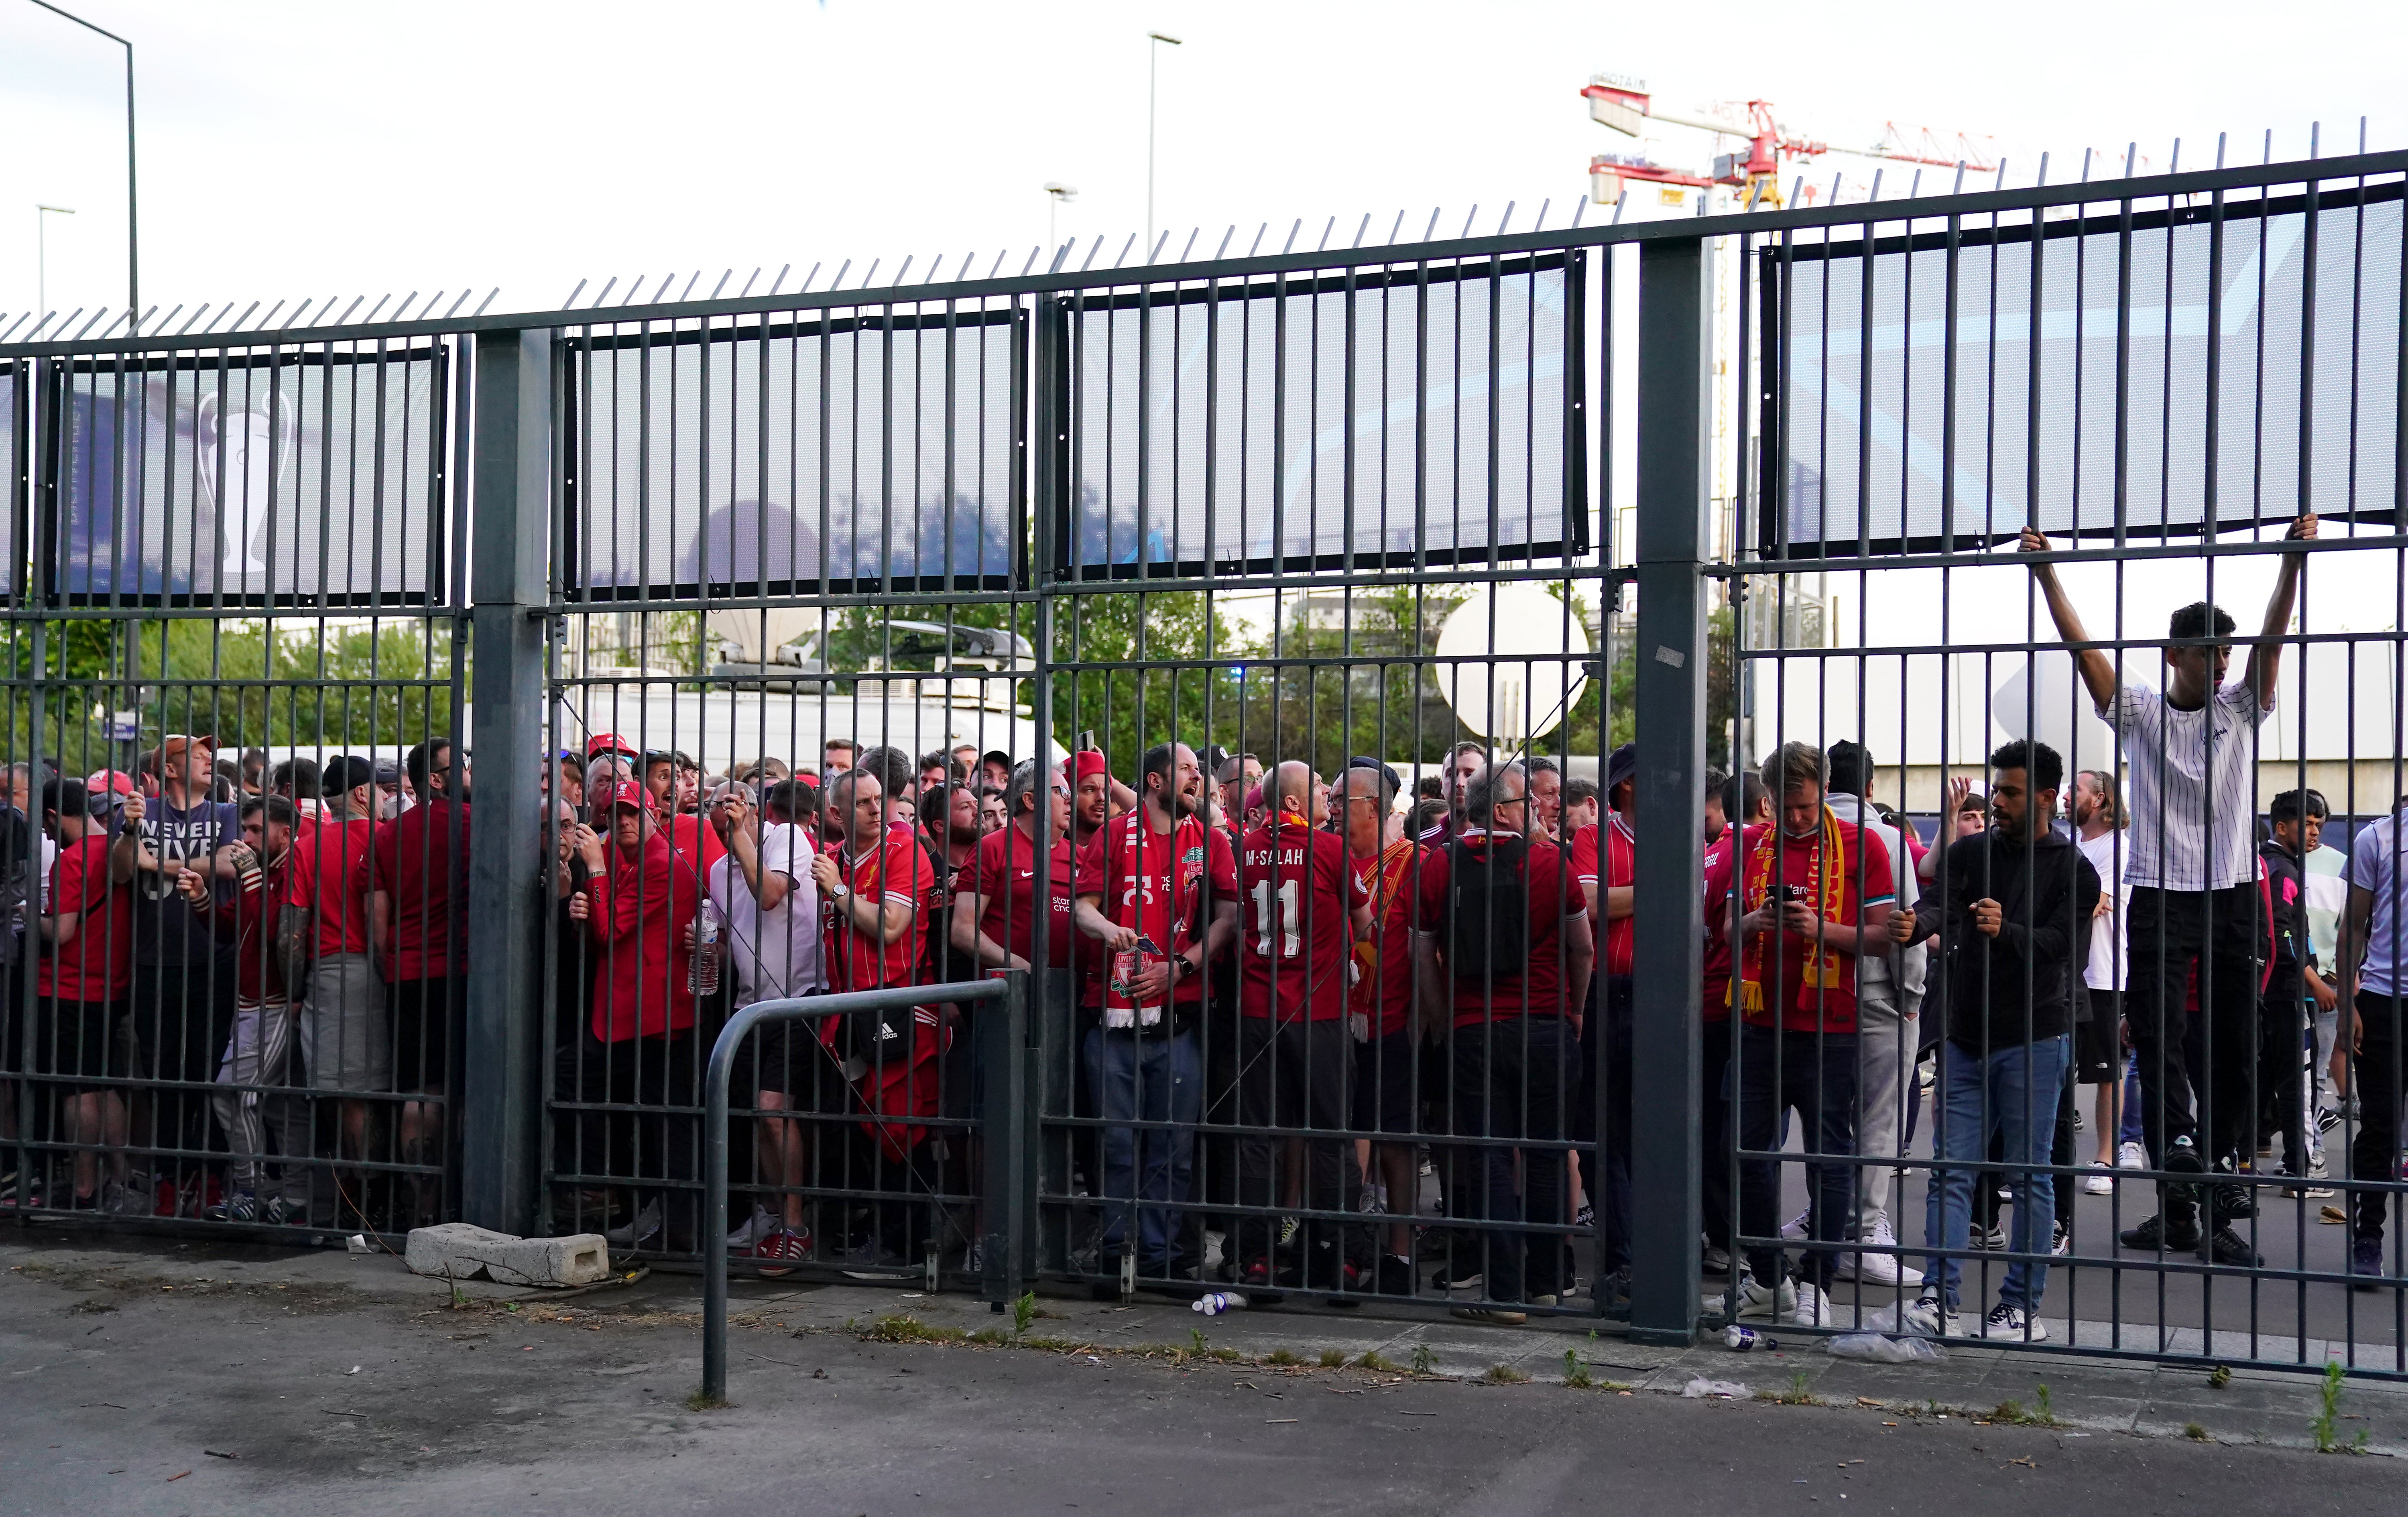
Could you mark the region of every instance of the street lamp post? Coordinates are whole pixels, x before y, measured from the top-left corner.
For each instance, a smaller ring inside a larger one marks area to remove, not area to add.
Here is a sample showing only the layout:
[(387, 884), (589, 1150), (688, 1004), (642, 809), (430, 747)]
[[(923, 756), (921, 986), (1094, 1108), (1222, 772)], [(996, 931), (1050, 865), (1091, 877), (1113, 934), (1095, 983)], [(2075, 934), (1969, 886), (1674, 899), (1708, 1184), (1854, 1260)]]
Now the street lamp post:
[(1059, 249), (1058, 230), (1058, 211), (1063, 205), (1075, 201), (1078, 193), (1076, 187), (1065, 183), (1050, 181), (1041, 186), (1049, 198), (1049, 229), (1048, 250), (1050, 255)]
[(141, 315), (138, 293), (138, 239), (136, 211), (136, 180), (134, 54), (130, 41), (44, 0), (31, 0), (36, 5), (121, 45), (125, 50), (125, 66), (128, 162), (127, 178), (128, 211), (128, 336), (136, 335)]
[(36, 314), (37, 321), (46, 320), (49, 313), (46, 287), (46, 214), (63, 214), (71, 216), (77, 214), (74, 208), (49, 205), (37, 205), (37, 298)]
[(1154, 44), (1183, 45), (1181, 39), (1158, 32), (1149, 33), (1149, 97), (1147, 202), (1145, 236), (1147, 260), (1151, 261), (1154, 245), (1155, 187), (1155, 115), (1158, 49)]

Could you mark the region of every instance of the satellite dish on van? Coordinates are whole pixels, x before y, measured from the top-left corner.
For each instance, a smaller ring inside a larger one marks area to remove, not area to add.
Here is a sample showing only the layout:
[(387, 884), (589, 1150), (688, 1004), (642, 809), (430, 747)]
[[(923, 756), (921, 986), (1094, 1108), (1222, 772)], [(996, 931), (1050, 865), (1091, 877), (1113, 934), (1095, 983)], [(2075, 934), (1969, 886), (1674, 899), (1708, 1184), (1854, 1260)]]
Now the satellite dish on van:
[(1463, 663), (1441, 663), (1433, 670), (1440, 694), (1467, 728), (1496, 744), (1519, 745), (1555, 730), (1580, 699), (1588, 680), (1581, 668), (1591, 653), (1590, 638), (1578, 612), (1533, 583), (1503, 583), (1478, 589), (1451, 613), (1440, 630), (1434, 651), (1440, 660), (1462, 659)]

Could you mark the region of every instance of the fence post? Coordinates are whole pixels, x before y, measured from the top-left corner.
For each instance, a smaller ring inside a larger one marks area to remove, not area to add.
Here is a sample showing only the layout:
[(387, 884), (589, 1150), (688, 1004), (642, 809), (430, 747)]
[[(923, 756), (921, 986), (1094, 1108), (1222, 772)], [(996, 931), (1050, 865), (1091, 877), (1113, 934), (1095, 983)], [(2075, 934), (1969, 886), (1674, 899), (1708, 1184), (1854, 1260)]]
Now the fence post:
[(1704, 593), (1714, 332), (1713, 248), (1702, 239), (1643, 243), (1640, 260), (1636, 508), (1637, 520), (1635, 995), (1632, 1070), (1633, 1272), (1631, 1338), (1641, 1342), (1686, 1344), (1694, 1340), (1699, 1307), (1701, 824), (1707, 651)]
[(470, 748), (476, 758), (469, 876), (467, 1007), (460, 1079), (462, 1217), (480, 1225), (523, 1236), (537, 1227), (543, 1115), (540, 1026), (535, 995), (541, 948), (535, 917), (541, 872), (540, 776), (546, 679), (544, 633), (552, 447), (552, 346), (548, 331), (499, 331), (476, 336), (471, 413), (473, 472), (470, 583), (474, 686)]
[(1034, 1066), (1028, 1033), (1035, 977), (1027, 970), (1008, 971), (1009, 992), (1003, 1002), (988, 1007), (977, 1020), (982, 1038), (983, 1091), (982, 1295), (998, 1309), (1027, 1290), (1034, 1261), (1036, 1152), (1032, 1100)]

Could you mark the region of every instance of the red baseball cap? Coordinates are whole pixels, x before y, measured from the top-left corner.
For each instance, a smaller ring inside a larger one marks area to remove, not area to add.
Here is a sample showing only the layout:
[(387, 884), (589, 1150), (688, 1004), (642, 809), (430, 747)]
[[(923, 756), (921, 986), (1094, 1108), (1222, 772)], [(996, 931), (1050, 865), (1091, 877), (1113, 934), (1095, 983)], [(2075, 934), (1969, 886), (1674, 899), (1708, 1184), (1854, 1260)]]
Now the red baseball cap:
[(631, 758), (640, 758), (638, 751), (615, 733), (604, 733), (590, 737), (585, 747), (585, 754), (588, 761), (610, 752), (622, 753)]
[(85, 788), (89, 794), (113, 794), (121, 795), (134, 795), (137, 791), (131, 777), (122, 771), (106, 769), (90, 774), (85, 780)]
[(1090, 750), (1082, 750), (1073, 755), (1073, 784), (1079, 783), (1091, 775), (1100, 775), (1110, 779), (1109, 764), (1102, 753)]
[(655, 809), (654, 797), (646, 786), (633, 780), (619, 780), (605, 784), (598, 796), (591, 797), (589, 804), (596, 809), (607, 810), (622, 806), (636, 806), (649, 814)]

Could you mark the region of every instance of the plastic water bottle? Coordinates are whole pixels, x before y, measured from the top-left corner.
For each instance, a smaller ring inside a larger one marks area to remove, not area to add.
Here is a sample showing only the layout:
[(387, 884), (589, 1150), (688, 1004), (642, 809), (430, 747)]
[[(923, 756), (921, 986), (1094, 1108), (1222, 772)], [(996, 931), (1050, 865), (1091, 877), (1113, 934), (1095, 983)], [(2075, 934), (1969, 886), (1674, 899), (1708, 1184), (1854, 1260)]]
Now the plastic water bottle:
[(716, 907), (706, 900), (701, 904), (695, 922), (694, 952), (689, 965), (688, 988), (695, 996), (710, 996), (719, 990), (721, 966), (718, 948), (720, 930)]
[(1766, 1334), (1738, 1324), (1733, 1324), (1725, 1328), (1724, 1338), (1727, 1348), (1732, 1351), (1743, 1352), (1760, 1349), (1768, 1351), (1777, 1350), (1780, 1346), (1777, 1340)]
[(1192, 1304), (1192, 1309), (1210, 1317), (1230, 1310), (1244, 1309), (1250, 1305), (1245, 1295), (1230, 1292), (1216, 1292), (1204, 1295)]

